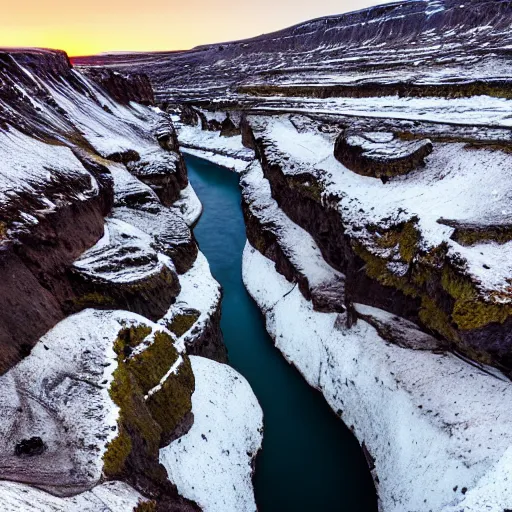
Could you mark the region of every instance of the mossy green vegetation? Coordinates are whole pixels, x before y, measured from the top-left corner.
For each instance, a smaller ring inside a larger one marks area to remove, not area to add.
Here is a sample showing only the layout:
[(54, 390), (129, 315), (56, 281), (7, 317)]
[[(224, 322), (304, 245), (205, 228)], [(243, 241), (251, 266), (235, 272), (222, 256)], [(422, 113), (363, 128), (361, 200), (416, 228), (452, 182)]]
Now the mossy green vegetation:
[(450, 267), (444, 267), (441, 282), (444, 289), (455, 299), (455, 303), (452, 314), (452, 318), (459, 329), (466, 330), (477, 329), (491, 323), (503, 323), (512, 313), (512, 306), (508, 304), (494, 303), (485, 301), (480, 297), (476, 288), (472, 282), (466, 277), (456, 273)]
[[(503, 323), (512, 313), (512, 305), (486, 300), (469, 277), (460, 270), (455, 269), (453, 264), (448, 260), (446, 244), (442, 244), (426, 253), (419, 251), (420, 234), (414, 223), (406, 223), (398, 227), (385, 231), (375, 228), (369, 232), (379, 233), (379, 237), (374, 239), (375, 246), (381, 249), (389, 249), (396, 248), (402, 261), (409, 264), (409, 271), (401, 277), (388, 269), (388, 258), (373, 253), (360, 242), (352, 243), (354, 250), (366, 263), (365, 268), (367, 275), (385, 286), (394, 287), (408, 296), (421, 299), (421, 307), (419, 317), (425, 327), (457, 345), (461, 345), (460, 331), (479, 329), (493, 323)], [(443, 292), (451, 301), (443, 301), (443, 307), (438, 301)], [(479, 360), (488, 360), (488, 356), (478, 356)], [(448, 310), (446, 304), (453, 304)], [(461, 347), (467, 352), (469, 347)]]
[(180, 337), (190, 330), (194, 324), (198, 319), (200, 315), (199, 311), (188, 310), (186, 311), (180, 312), (175, 315), (174, 316), (171, 321), (166, 324), (167, 328), (172, 332), (178, 337)]
[(73, 310), (79, 311), (85, 309), (89, 307), (110, 308), (116, 308), (116, 301), (111, 297), (105, 294), (98, 292), (90, 292), (84, 294), (77, 297), (73, 300)]
[(157, 386), (178, 358), (178, 353), (173, 344), (173, 340), (170, 335), (164, 332), (155, 332), (153, 342), (144, 350), (129, 358), (125, 363), (137, 382), (144, 394), (146, 394), (153, 388)]
[(490, 241), (496, 242), (501, 245), (506, 243), (512, 240), (512, 226), (505, 226), (503, 227), (494, 227), (474, 229), (457, 228), (452, 238), (461, 245), (466, 246), (472, 246), (479, 243)]
[(168, 434), (173, 432), (187, 413), (191, 411), (192, 407), (191, 396), (195, 386), (195, 381), (189, 358), (184, 358), (176, 373), (169, 376), (158, 393), (153, 394), (147, 401), (147, 405), (153, 417), (161, 427), (164, 433)]
[(160, 383), (179, 356), (173, 344), (173, 338), (166, 332), (156, 331), (151, 339), (152, 330), (147, 324), (126, 325), (119, 333), (114, 345), (118, 365), (113, 374), (113, 381), (109, 392), (112, 399), (119, 408), (118, 435), (108, 445), (103, 457), (105, 477), (112, 479), (119, 478), (129, 470), (129, 461), (132, 456), (138, 460), (142, 458), (151, 461), (155, 465), (158, 460), (158, 452), (162, 437), (169, 437), (185, 415), (191, 411), (191, 397), (194, 390), (194, 378), (188, 357), (183, 355), (183, 361), (176, 374), (169, 377), (159, 391), (153, 394), (150, 399), (145, 399), (148, 392)]
[(153, 500), (149, 501), (140, 502), (133, 510), (133, 512), (156, 512), (157, 510), (157, 502)]

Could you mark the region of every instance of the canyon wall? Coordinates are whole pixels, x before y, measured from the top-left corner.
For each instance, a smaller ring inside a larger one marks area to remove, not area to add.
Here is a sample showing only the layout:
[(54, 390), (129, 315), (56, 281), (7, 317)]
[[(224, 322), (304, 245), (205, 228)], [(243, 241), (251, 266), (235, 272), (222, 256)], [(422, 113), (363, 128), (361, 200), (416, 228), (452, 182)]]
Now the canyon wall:
[[(198, 248), (191, 229), (201, 213), (201, 205), (188, 181), (187, 171), (170, 115), (145, 105), (153, 104), (153, 93), (147, 78), (100, 71), (83, 74), (75, 70), (64, 53), (44, 50), (0, 51), (0, 269), (2, 281), (0, 331), (1, 429), (0, 500), (3, 510), (160, 510), (165, 511), (222, 510), (226, 500), (234, 499), (253, 507), (252, 460), (261, 445), (262, 411), (245, 379), (226, 367), (227, 356), (219, 326), (221, 292)], [(231, 456), (221, 462), (237, 461), (232, 476), (233, 486), (211, 499), (214, 482), (205, 477), (200, 492), (192, 492), (196, 478), (191, 474), (176, 476), (180, 466), (205, 459), (200, 448), (193, 456), (164, 457), (180, 441), (196, 443), (195, 418), (218, 435), (211, 442), (220, 445), (243, 425), (248, 435), (234, 442)], [(227, 405), (219, 414), (226, 424), (211, 423), (202, 404), (216, 394), (247, 408), (246, 415), (234, 418)]]

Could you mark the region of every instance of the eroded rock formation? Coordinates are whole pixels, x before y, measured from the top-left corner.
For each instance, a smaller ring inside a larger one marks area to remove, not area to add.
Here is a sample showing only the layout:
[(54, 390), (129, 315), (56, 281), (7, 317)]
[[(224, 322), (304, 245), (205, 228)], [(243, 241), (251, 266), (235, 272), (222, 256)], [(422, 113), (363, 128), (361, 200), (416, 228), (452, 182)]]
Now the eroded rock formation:
[[(0, 319), (2, 443), (0, 500), (4, 510), (49, 510), (53, 511), (112, 510), (200, 511), (198, 504), (182, 496), (170, 477), (175, 461), (160, 462), (161, 451), (179, 441), (193, 427), (196, 410), (192, 401), (195, 391), (195, 377), (188, 353), (227, 362), (220, 327), (220, 290), (198, 248), (190, 228), (202, 211), (188, 180), (175, 129), (168, 114), (146, 107), (152, 95), (147, 80), (97, 70), (85, 76), (73, 69), (64, 53), (35, 50), (1, 52), (0, 128), (0, 267), (4, 284), (0, 298), (3, 311)], [(257, 451), (261, 442), (261, 411), (249, 386), (245, 383), (236, 394), (226, 386), (230, 399), (252, 406), (252, 418), (238, 418), (253, 434), (251, 440), (239, 438), (233, 452)], [(209, 504), (217, 511), (225, 499), (254, 501), (251, 485), (238, 489), (234, 485)], [(250, 478), (252, 457), (244, 456), (239, 478)], [(200, 376), (207, 379), (220, 370), (204, 362)], [(200, 395), (207, 401), (216, 390), (204, 385)], [(202, 493), (212, 493), (213, 481), (204, 480)], [(178, 480), (183, 489), (193, 484), (190, 476)], [(222, 429), (217, 440), (219, 445), (230, 432)], [(215, 378), (225, 386), (228, 376), (223, 374)], [(201, 422), (215, 429), (206, 417)], [(201, 492), (191, 497), (202, 501)]]

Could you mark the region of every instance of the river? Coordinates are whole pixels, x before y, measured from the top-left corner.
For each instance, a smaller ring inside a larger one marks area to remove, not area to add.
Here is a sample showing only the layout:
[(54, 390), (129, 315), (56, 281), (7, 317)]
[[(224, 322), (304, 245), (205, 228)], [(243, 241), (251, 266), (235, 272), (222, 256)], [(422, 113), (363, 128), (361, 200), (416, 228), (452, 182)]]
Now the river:
[(241, 278), (242, 254), (246, 239), (237, 175), (198, 158), (186, 157), (189, 179), (204, 206), (204, 213), (195, 230), (200, 248), (209, 261), (213, 274), (223, 287), (223, 296), (221, 325), (229, 355), (230, 364), (248, 380), (262, 407), (264, 414), (264, 435), (263, 448), (257, 458), (254, 482), (257, 505), (260, 512), (377, 512), (377, 507), (374, 486), (362, 451), (354, 436), (329, 407), (320, 393), (309, 386), (296, 369), (289, 365), (273, 344), (265, 329), (263, 317), (245, 289)]

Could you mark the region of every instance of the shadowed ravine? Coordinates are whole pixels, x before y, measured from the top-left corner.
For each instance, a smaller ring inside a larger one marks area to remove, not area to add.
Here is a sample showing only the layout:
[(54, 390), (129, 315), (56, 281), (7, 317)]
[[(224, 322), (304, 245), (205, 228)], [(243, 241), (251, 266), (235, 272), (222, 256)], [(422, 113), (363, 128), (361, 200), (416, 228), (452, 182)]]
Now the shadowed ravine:
[(256, 499), (260, 512), (312, 511), (372, 512), (377, 510), (374, 486), (361, 449), (351, 433), (335, 415), (319, 393), (308, 386), (299, 373), (287, 363), (266, 333), (262, 316), (244, 288), (241, 276), (242, 254), (246, 238), (237, 175), (196, 158), (187, 157), (189, 178), (204, 206), (204, 213), (195, 231), (201, 249), (207, 257), (214, 275), (223, 287), (222, 327), (231, 365), (247, 378), (258, 398), (264, 412), (265, 424), (263, 449), (257, 459), (255, 481)]

